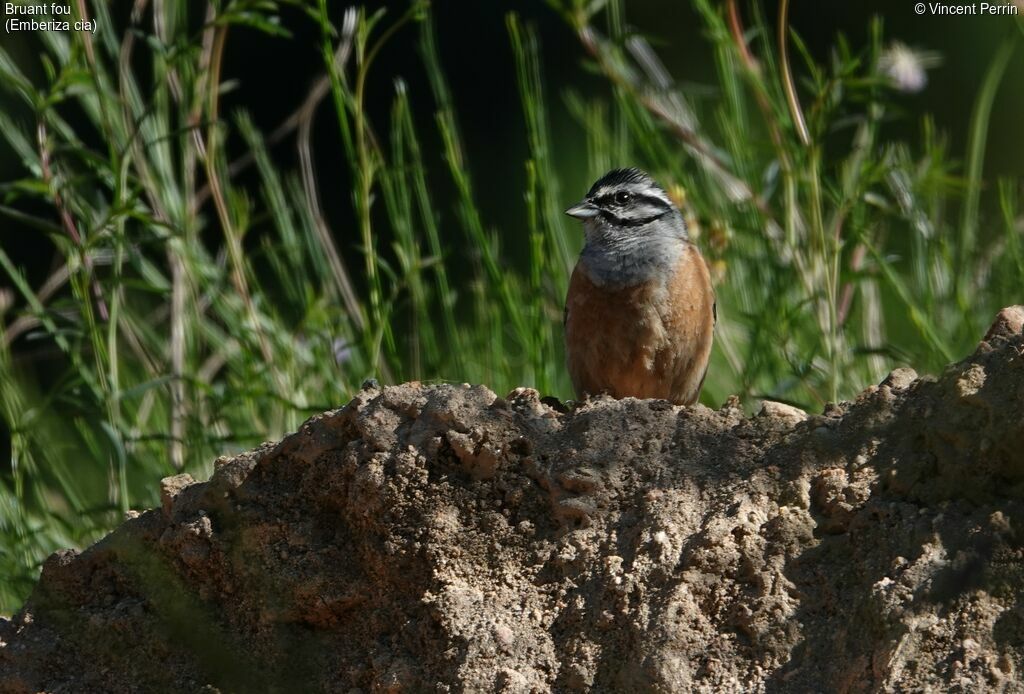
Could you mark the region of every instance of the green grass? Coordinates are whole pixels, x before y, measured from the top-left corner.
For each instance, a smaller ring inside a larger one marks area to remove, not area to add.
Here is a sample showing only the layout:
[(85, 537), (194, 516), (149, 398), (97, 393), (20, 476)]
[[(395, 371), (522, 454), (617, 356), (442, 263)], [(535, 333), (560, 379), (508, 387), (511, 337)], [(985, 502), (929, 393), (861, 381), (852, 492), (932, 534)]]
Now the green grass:
[[(873, 21), (869, 45), (857, 49), (840, 40), (827, 64), (816, 64), (784, 22), (776, 32), (757, 4), (741, 20), (736, 3), (695, 0), (717, 70), (714, 95), (693, 106), (642, 37), (625, 33), (622, 2), (549, 1), (578, 38), (580, 57), (607, 85), (596, 94), (546, 84), (542, 48), (530, 23), (510, 13), (507, 28), (528, 151), (525, 161), (499, 162), (526, 171), (525, 232), (483, 217), (471, 171), (483, 163), (464, 144), (426, 2), (412, 2), (400, 17), (362, 9), (344, 12), (333, 3), (299, 4), (320, 30), (325, 77), (280, 134), (295, 139), (301, 165), (282, 172), (247, 112), (220, 109), (224, 46), (241, 26), (282, 34), (276, 1), (230, 0), (190, 18), (189, 3), (156, 2), (129, 29), (114, 26), (101, 1), (87, 5), (101, 25), (95, 35), (45, 33), (44, 80), (34, 81), (0, 48), (0, 85), (32, 118), (0, 112), (0, 131), (21, 160), (23, 177), (0, 184), (0, 213), (47, 236), (65, 262), (43, 285), (33, 287), (0, 244), (0, 286), (10, 286), (14, 301), (0, 316), (0, 411), (13, 432), (11, 468), (0, 475), (0, 613), (20, 605), (48, 552), (87, 544), (116, 524), (125, 510), (156, 505), (157, 480), (180, 470), (207, 477), (215, 458), (285, 434), (311, 414), (345, 403), (365, 378), (480, 382), (501, 393), (523, 384), (563, 398), (571, 397), (561, 344), (562, 300), (581, 234), (561, 212), (588, 183), (614, 164), (633, 163), (647, 168), (679, 199), (717, 278), (720, 322), (703, 401), (713, 407), (735, 392), (750, 407), (767, 397), (819, 410), (825, 402), (851, 397), (901, 363), (932, 372), (969, 351), (999, 307), (1018, 302), (1024, 264), (1017, 182), (982, 179), (989, 116), (1018, 35), (1000, 48), (976, 99), (968, 151), (953, 154), (926, 115), (915, 143), (886, 138), (895, 93), (877, 67), (884, 43), (880, 21)], [(433, 98), (420, 104), (396, 81), (390, 115), (374, 121), (364, 107), (367, 85), (393, 81), (375, 63), (396, 35), (416, 38)], [(343, 151), (315, 153), (345, 161), (353, 190), (334, 191), (317, 181), (310, 127), (313, 111), (337, 124)], [(563, 162), (554, 155), (549, 113), (552, 103), (567, 104), (585, 161)], [(51, 351), (52, 377), (43, 384), (27, 376), (13, 344)], [(320, 199), (350, 193), (353, 218), (326, 220)], [(258, 172), (260, 186), (243, 188), (234, 172), (245, 165)], [(227, 152), (229, 133), (241, 135), (248, 155)], [(417, 127), (424, 110), (434, 116), (432, 132)]]

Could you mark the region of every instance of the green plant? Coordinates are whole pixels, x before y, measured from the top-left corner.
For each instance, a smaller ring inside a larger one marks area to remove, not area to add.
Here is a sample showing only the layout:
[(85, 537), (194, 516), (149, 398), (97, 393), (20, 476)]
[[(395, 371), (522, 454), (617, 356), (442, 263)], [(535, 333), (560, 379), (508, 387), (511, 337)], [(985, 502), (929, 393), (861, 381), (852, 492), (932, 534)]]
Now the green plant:
[[(579, 39), (580, 55), (609, 85), (605, 94), (554, 89), (545, 83), (538, 34), (517, 13), (508, 14), (507, 27), (527, 142), (524, 193), (527, 233), (512, 233), (485, 219), (437, 46), (429, 6), (419, 0), (395, 17), (378, 11), (296, 3), (319, 28), (325, 76), (271, 140), (295, 133), (299, 170), (281, 172), (246, 112), (220, 113), (223, 56), (232, 32), (244, 27), (286, 35), (277, 1), (237, 0), (209, 4), (201, 17), (190, 16), (190, 3), (139, 3), (129, 27), (116, 27), (102, 2), (74, 5), (100, 23), (96, 34), (43, 34), (45, 82), (36, 84), (0, 49), (0, 82), (33, 116), (25, 123), (0, 109), (0, 129), (23, 163), (24, 177), (2, 185), (2, 214), (45, 235), (65, 262), (43, 286), (32, 286), (0, 245), (0, 276), (17, 292), (0, 341), (0, 411), (12, 430), (12, 468), (0, 478), (0, 611), (22, 601), (43, 558), (56, 547), (84, 545), (113, 526), (125, 510), (155, 505), (156, 480), (179, 470), (206, 477), (214, 458), (293, 431), (305, 417), (346, 401), (366, 377), (481, 382), (500, 392), (525, 384), (564, 398), (571, 397), (561, 348), (561, 301), (580, 240), (560, 210), (574, 199), (564, 181), (593, 180), (613, 165), (638, 164), (651, 171), (681, 202), (718, 281), (720, 323), (703, 401), (714, 405), (736, 392), (750, 405), (764, 396), (812, 407), (852, 395), (900, 362), (933, 371), (967, 351), (999, 306), (1012, 302), (1024, 267), (1016, 180), (984, 186), (982, 160), (992, 102), (1017, 37), (999, 52), (978, 96), (964, 178), (927, 116), (917, 145), (888, 140), (884, 124), (894, 94), (878, 67), (883, 48), (881, 21), (873, 21), (871, 43), (858, 51), (841, 39), (826, 65), (818, 64), (787, 26), (785, 1), (774, 32), (757, 2), (745, 27), (736, 1), (695, 0), (718, 71), (715, 96), (694, 107), (643, 37), (625, 31), (623, 2), (549, 1)], [(374, 121), (366, 109), (366, 85), (391, 78), (377, 73), (376, 60), (395, 35), (416, 36), (433, 101), (416, 104), (398, 80), (389, 118)], [(353, 219), (327, 221), (321, 206), (310, 124), (315, 113), (333, 112), (352, 183)], [(556, 158), (549, 107), (561, 97), (575, 118), (586, 162)], [(29, 334), (54, 351), (54, 377), (42, 384), (23, 374), (12, 345)], [(428, 108), (434, 114), (435, 133), (422, 133), (412, 115)], [(259, 174), (259, 189), (242, 186), (235, 174), (250, 165)], [(232, 129), (243, 138), (247, 153), (233, 158), (225, 144)], [(439, 140), (445, 181), (425, 163)]]

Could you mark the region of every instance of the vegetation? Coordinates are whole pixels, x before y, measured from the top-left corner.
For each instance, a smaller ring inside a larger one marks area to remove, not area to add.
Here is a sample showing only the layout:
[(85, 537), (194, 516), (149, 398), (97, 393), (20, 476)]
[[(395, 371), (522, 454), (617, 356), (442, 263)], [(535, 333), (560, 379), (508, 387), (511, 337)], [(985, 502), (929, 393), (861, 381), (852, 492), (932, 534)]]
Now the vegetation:
[[(959, 163), (926, 115), (918, 143), (891, 141), (884, 127), (897, 89), (879, 19), (863, 49), (840, 40), (826, 65), (815, 62), (786, 23), (784, 0), (778, 17), (764, 17), (760, 4), (695, 0), (717, 68), (714, 96), (694, 106), (643, 37), (625, 31), (622, 1), (548, 0), (578, 38), (581, 58), (608, 86), (595, 95), (546, 85), (537, 32), (513, 12), (506, 21), (529, 150), (526, 166), (528, 234), (483, 217), (474, 187), (474, 152), (466, 150), (439, 54), (429, 4), (416, 0), (399, 16), (327, 3), (296, 3), (321, 30), (324, 76), (273, 140), (294, 135), (300, 167), (282, 172), (246, 111), (222, 113), (223, 57), (233, 32), (243, 28), (285, 34), (274, 0), (221, 0), (190, 16), (198, 4), (138, 2), (129, 27), (116, 27), (104, 2), (74, 4), (100, 24), (96, 33), (40, 32), (46, 79), (37, 84), (0, 48), (0, 81), (6, 94), (32, 111), (29, 121), (0, 110), (0, 130), (23, 164), (24, 176), (1, 185), (0, 213), (45, 235), (65, 261), (43, 285), (33, 286), (0, 243), (0, 285), (12, 288), (0, 306), (0, 413), (13, 434), (10, 468), (0, 472), (0, 611), (15, 609), (27, 594), (44, 558), (58, 547), (85, 545), (113, 527), (128, 509), (154, 506), (159, 478), (181, 471), (207, 477), (215, 458), (283, 435), (314, 413), (343, 404), (366, 378), (482, 382), (500, 393), (523, 384), (563, 398), (571, 397), (561, 346), (562, 300), (581, 234), (561, 212), (578, 194), (560, 183), (574, 164), (594, 179), (613, 165), (632, 162), (651, 171), (683, 206), (717, 280), (720, 322), (703, 401), (712, 407), (736, 392), (749, 407), (765, 396), (818, 410), (827, 402), (850, 397), (900, 363), (931, 372), (967, 352), (1000, 306), (1020, 301), (1019, 279), (1024, 273), (1018, 181), (982, 181), (983, 156), (993, 99), (1019, 35), (1006, 38), (978, 92), (968, 150)], [(367, 84), (394, 79), (375, 70), (375, 61), (396, 35), (416, 37), (434, 100), (414, 104), (401, 81), (396, 82), (389, 120), (373, 120), (365, 107)], [(326, 219), (320, 199), (340, 192), (317, 178), (310, 133), (314, 111), (337, 122), (352, 185), (352, 219)], [(562, 162), (553, 153), (547, 106), (560, 98), (571, 108), (587, 152), (586, 162)], [(19, 349), (53, 349), (51, 377), (44, 384), (19, 368)], [(430, 168), (424, 143), (441, 141), (446, 169)], [(423, 133), (412, 116), (420, 108), (435, 114), (436, 132)], [(249, 166), (259, 172), (260, 187), (244, 187), (236, 174)], [(230, 132), (244, 137), (245, 153), (227, 151)]]

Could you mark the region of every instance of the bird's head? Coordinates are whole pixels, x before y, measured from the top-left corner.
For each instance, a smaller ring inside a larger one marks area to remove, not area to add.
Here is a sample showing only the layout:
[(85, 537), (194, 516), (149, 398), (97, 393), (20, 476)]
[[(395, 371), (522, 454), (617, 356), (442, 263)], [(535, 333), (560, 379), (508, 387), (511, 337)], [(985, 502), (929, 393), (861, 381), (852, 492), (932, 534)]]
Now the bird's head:
[(566, 214), (583, 221), (588, 246), (594, 245), (612, 250), (622, 246), (633, 246), (647, 238), (688, 240), (685, 224), (681, 215), (663, 188), (642, 170), (635, 168), (613, 169), (595, 182), (583, 200), (566, 210)]

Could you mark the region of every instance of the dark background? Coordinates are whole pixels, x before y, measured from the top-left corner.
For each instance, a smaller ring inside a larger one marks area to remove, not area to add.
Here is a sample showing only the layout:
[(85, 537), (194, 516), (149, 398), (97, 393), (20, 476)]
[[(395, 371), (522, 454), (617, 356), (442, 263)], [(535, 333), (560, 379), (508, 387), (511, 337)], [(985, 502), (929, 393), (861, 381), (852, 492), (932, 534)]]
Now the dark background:
[[(443, 66), (449, 80), (485, 219), (499, 220), (505, 230), (526, 224), (520, 193), (525, 187), (526, 140), (504, 16), (512, 10), (538, 28), (544, 60), (546, 86), (557, 158), (570, 195), (586, 190), (586, 173), (575, 177), (571, 163), (583, 154), (583, 142), (559, 95), (569, 85), (585, 94), (608, 90), (603, 81), (580, 67), (584, 57), (577, 38), (543, 0), (472, 2), (440, 0), (433, 6)], [(922, 93), (904, 97), (905, 114), (887, 125), (909, 141), (918, 137), (920, 114), (933, 113), (939, 130), (948, 135), (953, 153), (964, 152), (973, 101), (987, 66), (1002, 37), (1015, 29), (1013, 17), (916, 16), (913, 1), (792, 1), (790, 23), (819, 61), (826, 62), (840, 32), (856, 47), (866, 44), (871, 16), (883, 17), (886, 38), (940, 53), (943, 63), (929, 72), (929, 84)], [(234, 28), (228, 40), (222, 77), (233, 84), (222, 100), (222, 115), (228, 116), (237, 108), (245, 108), (265, 133), (275, 129), (303, 100), (312, 82), (322, 73), (318, 28), (299, 11), (286, 7), (281, 20), (295, 40), (263, 34), (253, 29)], [(713, 60), (697, 14), (686, 3), (663, 0), (626, 1), (627, 23), (648, 36), (674, 76), (700, 99), (717, 99)], [(379, 54), (366, 95), (375, 122), (386, 125), (396, 77), (402, 77), (408, 86), (414, 112), (427, 145), (433, 142), (435, 163), (440, 163), (431, 94), (416, 49), (417, 26), (409, 25)], [(1019, 125), (1024, 106), (1024, 93), (1020, 88), (1024, 57), (1018, 54), (998, 95), (991, 124), (985, 178), (1024, 172)], [(330, 219), (346, 220), (349, 202), (347, 174), (329, 100), (322, 104), (315, 135), (317, 166)], [(3, 219), (1, 243), (35, 280), (44, 280), (53, 259), (42, 236)], [(5, 35), (4, 45), (21, 69), (41, 84), (43, 75), (32, 35)], [(0, 180), (7, 181), (20, 175), (20, 164), (5, 142), (0, 142)], [(293, 137), (278, 144), (273, 152), (284, 168), (296, 166)], [(368, 4), (386, 6), (392, 19), (407, 6), (404, 1)], [(114, 1), (113, 14), (124, 22), (130, 2)], [(0, 106), (9, 111), (17, 101), (8, 94), (0, 94)], [(774, 22), (778, 3), (766, 2), (765, 13)], [(22, 107), (19, 120), (31, 124), (32, 114)], [(344, 5), (337, 2), (338, 22)], [(238, 139), (230, 143), (239, 152)]]

